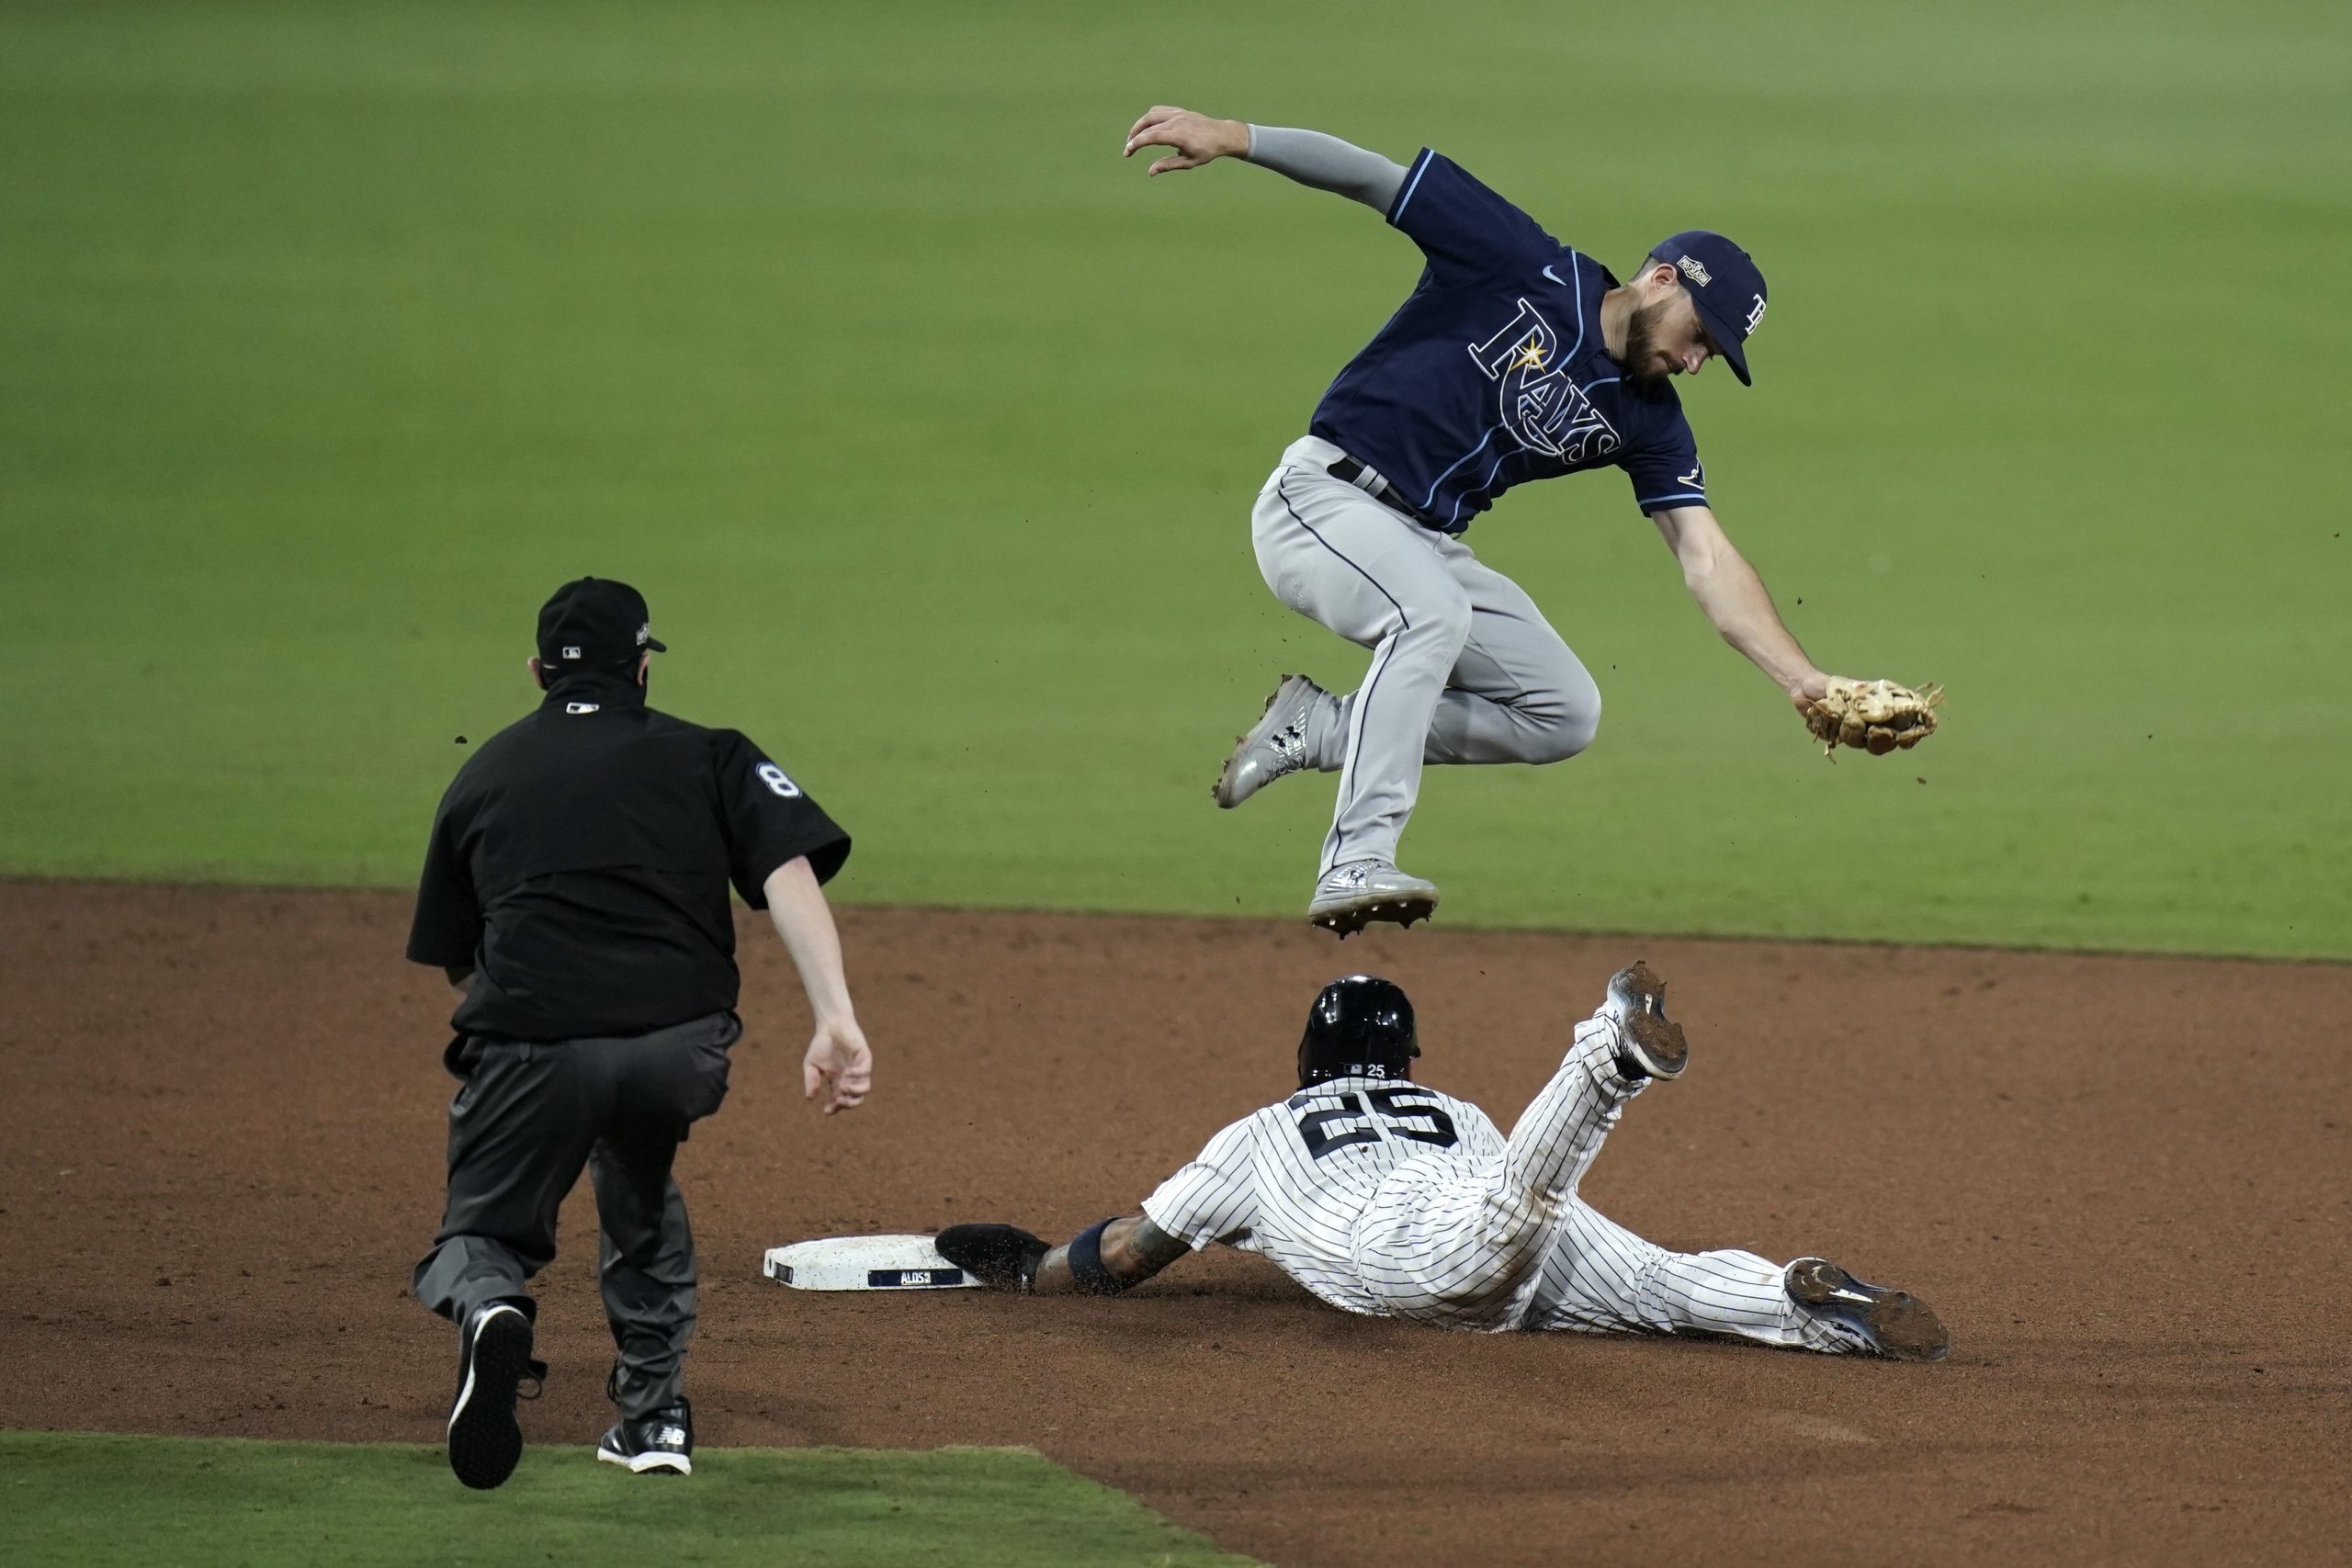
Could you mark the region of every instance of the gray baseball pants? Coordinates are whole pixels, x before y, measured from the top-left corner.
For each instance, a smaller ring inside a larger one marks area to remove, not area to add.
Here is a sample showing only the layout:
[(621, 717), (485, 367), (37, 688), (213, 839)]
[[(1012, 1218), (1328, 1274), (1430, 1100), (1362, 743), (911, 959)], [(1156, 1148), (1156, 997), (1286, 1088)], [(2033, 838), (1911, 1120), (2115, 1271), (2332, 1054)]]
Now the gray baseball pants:
[(1288, 607), (1374, 652), (1359, 689), (1317, 704), (1306, 728), (1306, 757), (1317, 770), (1340, 773), (1332, 827), (1324, 843), (1317, 877), (1351, 861), (1396, 862), (1398, 842), (1416, 799), (1424, 763), (1553, 762), (1573, 756), (1591, 743), (1600, 717), (1600, 694), (1589, 672), (1526, 593), (1508, 577), (1481, 563), (1461, 539), (1426, 528), (1327, 470), (1346, 453), (1311, 435), (1292, 444), (1257, 499), (1252, 517), (1256, 558), (1268, 587)]
[(696, 1315), (696, 1263), (685, 1210), (671, 1168), (691, 1122), (718, 1110), (727, 1089), (729, 1048), (742, 1032), (736, 1015), (724, 1011), (639, 1036), (522, 1043), (468, 1037), (452, 1045), (449, 1066), (465, 1080), (449, 1107), (447, 1207), (434, 1247), (415, 1267), (413, 1290), (424, 1305), (459, 1323), (488, 1301), (513, 1300), (536, 1314), (526, 1283), (555, 1257), (558, 1209), (585, 1166), (591, 1173), (600, 1222), (600, 1282), (617, 1359), (611, 1393), (623, 1416), (637, 1417), (676, 1403), (681, 1393), (684, 1359)]

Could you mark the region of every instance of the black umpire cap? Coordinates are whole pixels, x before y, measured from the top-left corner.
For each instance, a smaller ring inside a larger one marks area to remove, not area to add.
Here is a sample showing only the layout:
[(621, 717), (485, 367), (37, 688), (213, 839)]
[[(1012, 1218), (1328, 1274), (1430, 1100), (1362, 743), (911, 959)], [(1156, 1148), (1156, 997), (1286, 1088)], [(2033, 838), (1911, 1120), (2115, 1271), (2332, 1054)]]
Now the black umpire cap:
[(584, 670), (608, 670), (630, 667), (643, 651), (667, 651), (665, 644), (650, 636), (649, 610), (644, 597), (631, 586), (616, 581), (586, 577), (562, 585), (542, 607), (537, 623), (537, 649), (542, 666), (553, 675)]

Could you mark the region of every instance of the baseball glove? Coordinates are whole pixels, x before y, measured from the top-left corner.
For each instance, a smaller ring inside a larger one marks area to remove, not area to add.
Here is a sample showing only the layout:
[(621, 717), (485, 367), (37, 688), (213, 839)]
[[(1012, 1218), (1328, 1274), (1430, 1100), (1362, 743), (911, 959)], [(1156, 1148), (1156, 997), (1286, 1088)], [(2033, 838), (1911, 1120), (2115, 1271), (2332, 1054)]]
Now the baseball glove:
[(1937, 728), (1936, 708), (1943, 699), (1941, 687), (1929, 682), (1916, 691), (1885, 680), (1864, 682), (1832, 678), (1826, 696), (1815, 702), (1804, 716), (1808, 729), (1824, 744), (1825, 755), (1833, 755), (1838, 745), (1864, 750), (1874, 755), (1912, 747)]
[(939, 1232), (933, 1243), (940, 1255), (992, 1290), (1025, 1292), (1032, 1286), (1038, 1268), (1052, 1248), (1043, 1239), (1015, 1226), (990, 1224), (961, 1224)]

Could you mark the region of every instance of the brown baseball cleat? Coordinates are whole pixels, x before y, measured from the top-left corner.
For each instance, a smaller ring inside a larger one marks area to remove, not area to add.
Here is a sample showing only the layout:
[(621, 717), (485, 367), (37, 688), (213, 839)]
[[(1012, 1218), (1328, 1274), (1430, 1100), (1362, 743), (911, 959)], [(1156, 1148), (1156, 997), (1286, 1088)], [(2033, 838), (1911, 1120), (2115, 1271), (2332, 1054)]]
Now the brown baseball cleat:
[(1619, 1039), (1617, 1057), (1620, 1069), (1629, 1078), (1647, 1077), (1668, 1081), (1679, 1077), (1688, 1065), (1688, 1043), (1681, 1026), (1667, 1019), (1662, 1006), (1665, 983), (1643, 960), (1611, 976), (1600, 1014), (1616, 1024)]
[(1907, 1362), (1940, 1360), (1951, 1352), (1951, 1336), (1930, 1307), (1910, 1292), (1869, 1285), (1826, 1259), (1802, 1258), (1790, 1265), (1783, 1279), (1788, 1295), (1858, 1351)]

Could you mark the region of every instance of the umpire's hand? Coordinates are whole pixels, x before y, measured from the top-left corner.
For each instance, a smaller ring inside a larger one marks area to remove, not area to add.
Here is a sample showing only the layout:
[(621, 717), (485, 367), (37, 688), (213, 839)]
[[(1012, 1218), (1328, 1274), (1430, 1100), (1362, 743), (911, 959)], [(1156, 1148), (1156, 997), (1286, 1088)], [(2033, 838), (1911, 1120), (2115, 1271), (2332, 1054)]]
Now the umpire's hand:
[(824, 1093), (824, 1111), (827, 1115), (859, 1105), (872, 1089), (873, 1059), (869, 1046), (854, 1017), (821, 1019), (804, 1057), (804, 1096), (813, 1101)]
[(804, 1057), (804, 1096), (813, 1101), (825, 1090), (825, 1114), (858, 1106), (871, 1090), (873, 1063), (871, 1051), (857, 1021), (843, 970), (838, 931), (808, 860), (802, 855), (774, 870), (763, 884), (770, 919), (793, 960), (816, 1018), (816, 1031)]

